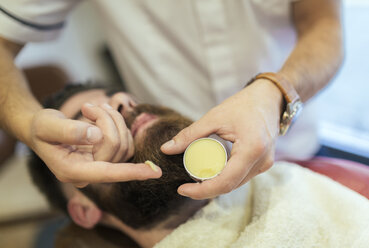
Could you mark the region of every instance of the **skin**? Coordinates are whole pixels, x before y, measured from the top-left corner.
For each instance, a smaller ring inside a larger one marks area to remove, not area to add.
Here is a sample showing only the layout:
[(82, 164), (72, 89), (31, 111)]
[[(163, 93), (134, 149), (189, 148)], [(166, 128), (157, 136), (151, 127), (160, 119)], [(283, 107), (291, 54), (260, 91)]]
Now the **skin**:
[[(162, 151), (167, 154), (175, 154), (183, 152), (188, 145), (196, 139), (215, 133), (224, 139), (233, 142), (231, 156), (226, 167), (219, 176), (211, 180), (206, 181), (200, 184), (196, 183), (182, 185), (178, 190), (179, 194), (196, 199), (202, 199), (214, 197), (221, 194), (229, 192), (248, 182), (251, 178), (269, 169), (273, 164), (275, 148), (275, 142), (278, 137), (279, 123), (282, 107), (282, 95), (273, 83), (267, 80), (262, 79), (254, 82), (250, 85), (212, 109), (200, 119), (182, 131), (170, 141), (162, 146)], [(341, 7), (341, 2), (337, 0), (302, 0), (292, 4), (292, 15), (298, 37), (297, 44), (282, 68), (278, 73), (285, 77), (295, 88), (303, 101), (306, 101), (326, 85), (338, 69), (343, 57), (341, 21), (340, 15)]]
[[(71, 182), (81, 186), (94, 182), (111, 182), (160, 177), (161, 173), (156, 173), (143, 166), (135, 166), (131, 164), (97, 161), (91, 156), (87, 157), (73, 150), (73, 145), (89, 145), (99, 143), (103, 137), (100, 129), (91, 129), (94, 136), (87, 138), (88, 128), (94, 128), (91, 124), (67, 119), (61, 112), (54, 110), (42, 109), (30, 92), (24, 77), (14, 65), (14, 58), (23, 46), (0, 38), (0, 105), (1, 127), (29, 146), (42, 158), (59, 180), (63, 182)], [(230, 191), (245, 183), (253, 177), (271, 167), (273, 163), (275, 141), (278, 136), (279, 120), (281, 112), (282, 96), (274, 84), (266, 80), (258, 80), (212, 109), (199, 120), (181, 132), (162, 147), (162, 151), (168, 154), (179, 154), (194, 140), (215, 133), (234, 143), (230, 159), (226, 168), (220, 176), (200, 184), (191, 184), (183, 185), (177, 190), (180, 194), (197, 199), (210, 198)], [(293, 51), (279, 72), (291, 82), (303, 100), (307, 100), (325, 86), (338, 69), (343, 57), (340, 12), (341, 4), (339, 0), (302, 0), (292, 4), (293, 19), (298, 35), (298, 41)], [(113, 122), (113, 116), (108, 112)]]
[[(80, 120), (86, 122), (96, 122), (102, 131), (104, 137), (103, 142), (93, 145), (76, 146), (76, 149), (80, 151), (93, 150), (92, 155), (99, 160), (107, 159), (108, 161), (112, 157), (118, 157), (118, 160), (132, 157), (134, 144), (140, 142), (145, 136), (145, 130), (155, 123), (155, 121), (141, 128), (134, 137), (127, 138), (126, 135), (131, 136), (130, 131), (124, 123), (124, 118), (126, 118), (133, 109), (136, 104), (132, 97), (128, 94), (121, 92), (115, 94), (110, 97), (106, 96), (105, 91), (100, 89), (81, 92), (76, 94), (63, 103), (60, 110), (67, 118), (73, 118), (81, 109), (83, 115)], [(176, 215), (148, 230), (144, 229), (135, 229), (127, 225), (112, 214), (99, 209), (94, 202), (87, 197), (73, 185), (69, 183), (63, 183), (62, 188), (65, 195), (68, 200), (68, 208), (69, 214), (75, 223), (85, 228), (92, 228), (98, 223), (103, 224), (118, 229), (136, 241), (137, 244), (144, 248), (152, 247), (173, 231), (175, 227), (168, 227), (168, 223), (174, 221), (179, 224), (185, 221), (208, 202), (207, 200), (195, 202), (190, 206)], [(121, 150), (113, 148), (118, 144), (124, 144), (125, 149)], [(122, 107), (120, 112), (112, 111), (118, 108), (120, 104)], [(113, 119), (112, 123), (109, 115), (117, 114)], [(108, 185), (97, 185), (96, 186), (103, 187)], [(103, 192), (109, 192), (105, 188)], [(109, 136), (113, 133), (112, 138)]]
[[(134, 154), (134, 140), (140, 139), (144, 130), (143, 128), (133, 139), (131, 132), (127, 127), (124, 118), (128, 113), (132, 111), (133, 107), (137, 105), (133, 97), (128, 94), (123, 92), (119, 92), (109, 97), (105, 93), (103, 89), (97, 89), (79, 93), (71, 97), (59, 110), (68, 118), (72, 118), (77, 115), (80, 110), (83, 114), (79, 119), (80, 121), (90, 123), (97, 126), (102, 132), (102, 140), (92, 145), (81, 145), (73, 146), (75, 153), (80, 154), (89, 160), (102, 161), (117, 163), (129, 160)], [(88, 182), (80, 182), (74, 186), (82, 187), (86, 186)], [(139, 165), (131, 165), (143, 167), (141, 169), (147, 170), (149, 166), (145, 164)], [(156, 175), (161, 175), (160, 168), (156, 167), (157, 171)], [(120, 113), (117, 111), (121, 107)]]
[(128, 94), (122, 93), (115, 94), (111, 97), (106, 96), (105, 92), (100, 89), (87, 91), (73, 96), (59, 110), (64, 113), (67, 118), (73, 118), (82, 108), (82, 114), (84, 115), (80, 120), (96, 124), (101, 129), (107, 130), (103, 134), (103, 141), (93, 145), (94, 147), (93, 155), (95, 160), (100, 161), (122, 162), (126, 161), (133, 156), (134, 152), (133, 138), (129, 129), (127, 128), (121, 113), (115, 110), (110, 104), (112, 104), (117, 110), (119, 105), (124, 106), (123, 111), (131, 110), (135, 104), (132, 98)]
[[(81, 153), (74, 150), (72, 145), (89, 145), (98, 144), (103, 137), (101, 130), (97, 127), (89, 123), (67, 119), (63, 113), (59, 111), (50, 109), (43, 109), (31, 93), (24, 77), (14, 64), (14, 59), (23, 46), (0, 38), (0, 115), (2, 117), (0, 122), (1, 128), (8, 132), (27, 145), (38, 154), (60, 181), (73, 183), (77, 186), (83, 187), (89, 183), (108, 182), (113, 182), (133, 180), (144, 180), (150, 178), (157, 178), (161, 176), (161, 171), (152, 171), (146, 164), (114, 163), (110, 163), (113, 161), (99, 160), (95, 159), (91, 153)], [(119, 121), (114, 116), (118, 115), (109, 109), (108, 114), (111, 122)], [(87, 109), (85, 113), (89, 113)], [(88, 136), (89, 133), (93, 135)]]

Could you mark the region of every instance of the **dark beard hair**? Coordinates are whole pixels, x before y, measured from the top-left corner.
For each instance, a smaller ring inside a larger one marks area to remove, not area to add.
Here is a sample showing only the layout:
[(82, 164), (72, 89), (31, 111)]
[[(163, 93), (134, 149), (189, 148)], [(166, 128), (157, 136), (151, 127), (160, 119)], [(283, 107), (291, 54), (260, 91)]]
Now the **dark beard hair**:
[(158, 115), (160, 119), (151, 127), (146, 130), (143, 141), (135, 145), (136, 150), (134, 156), (129, 162), (140, 163), (150, 160), (160, 167), (163, 173), (161, 178), (142, 181), (133, 181), (110, 184), (109, 188), (98, 187), (102, 185), (90, 185), (81, 191), (91, 198), (103, 211), (111, 213), (120, 219), (126, 224), (136, 229), (149, 229), (167, 219), (171, 216), (178, 214), (184, 208), (194, 201), (188, 198), (182, 196), (177, 193), (177, 188), (181, 185), (185, 183), (193, 182), (183, 167), (183, 154), (173, 155), (166, 155), (161, 152), (160, 148), (163, 143), (169, 140), (181, 130), (190, 125), (192, 121), (167, 108), (143, 104), (136, 107), (134, 112), (131, 117), (126, 118), (127, 126), (131, 126), (135, 117), (144, 112)]

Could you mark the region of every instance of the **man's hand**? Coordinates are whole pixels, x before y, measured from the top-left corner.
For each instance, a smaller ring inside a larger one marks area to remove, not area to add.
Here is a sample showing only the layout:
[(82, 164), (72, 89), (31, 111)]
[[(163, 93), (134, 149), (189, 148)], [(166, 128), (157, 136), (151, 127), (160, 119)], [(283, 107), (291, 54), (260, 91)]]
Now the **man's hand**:
[[(109, 140), (117, 133), (120, 141), (126, 133), (124, 131), (116, 129), (111, 133), (105, 133), (104, 136), (99, 128), (89, 123), (75, 120), (66, 119), (64, 115), (59, 111), (50, 109), (44, 109), (37, 112), (32, 119), (31, 137), (31, 141), (28, 145), (36, 152), (54, 174), (60, 181), (73, 183), (79, 187), (84, 187), (89, 183), (114, 182), (134, 180), (143, 180), (151, 178), (157, 178), (161, 176), (161, 169), (155, 172), (147, 165), (143, 164), (121, 163), (111, 163), (106, 161), (118, 161), (118, 156), (131, 156), (132, 152), (120, 146), (116, 146), (116, 141)], [(82, 111), (91, 119), (95, 118), (101, 120), (100, 127), (116, 126), (123, 119), (117, 119), (115, 113), (110, 114), (108, 109), (104, 110), (101, 108), (97, 110), (85, 105)], [(92, 149), (80, 150), (76, 145), (98, 145), (101, 141), (100, 150), (105, 151), (110, 148), (108, 155), (100, 154), (98, 151), (93, 154)], [(109, 139), (105, 142), (102, 142), (103, 138)], [(101, 159), (105, 161), (96, 161)]]
[(125, 122), (121, 113), (114, 109), (106, 103), (100, 106), (96, 106), (89, 104), (85, 104), (82, 108), (83, 116), (100, 128), (104, 137), (100, 142), (95, 144), (93, 147), (92, 153), (95, 161), (103, 161), (116, 163), (119, 162), (127, 162), (134, 154), (134, 144), (132, 135)]
[[(277, 88), (271, 82), (258, 80), (210, 111), (201, 119), (182, 131), (173, 139), (172, 146), (163, 146), (162, 151), (168, 154), (174, 154), (183, 152), (190, 142), (198, 138), (207, 136), (212, 133), (216, 133), (223, 138), (234, 143), (230, 159), (226, 167), (220, 175), (211, 180), (198, 184), (189, 184), (179, 187), (178, 192), (196, 199), (207, 198), (231, 191), (246, 182), (254, 176), (270, 167), (273, 162), (275, 140), (278, 134), (282, 97)], [(341, 20), (341, 0), (300, 0), (292, 3), (292, 16), (298, 37), (295, 47), (279, 72), (293, 85), (303, 101), (306, 101), (326, 85), (338, 69), (343, 57), (343, 50)]]
[(215, 133), (225, 140), (231, 141), (233, 145), (230, 158), (224, 170), (218, 176), (213, 179), (199, 183), (184, 184), (178, 188), (179, 194), (190, 197), (194, 199), (201, 199), (214, 197), (221, 194), (227, 193), (239, 187), (260, 173), (265, 171), (271, 167), (274, 159), (275, 141), (278, 135), (279, 129), (279, 122), (283, 98), (279, 89), (270, 81), (263, 79), (259, 79), (238, 93), (224, 101), (224, 102), (212, 109), (200, 119), (187, 128), (183, 130), (170, 141), (162, 146), (162, 151), (167, 154), (177, 154), (183, 152), (190, 143), (196, 139)]
[[(99, 144), (103, 136), (100, 129), (93, 125), (85, 122), (66, 119), (64, 115), (59, 111), (48, 109), (43, 109), (30, 92), (26, 80), (14, 64), (14, 60), (22, 45), (0, 38), (0, 127), (4, 129), (26, 144), (35, 151), (60, 181), (73, 183), (81, 187), (89, 183), (126, 181), (131, 180), (142, 180), (150, 178), (157, 178), (161, 176), (161, 170), (153, 171), (148, 165), (142, 164), (118, 163), (109, 163), (118, 161), (118, 156), (127, 160), (132, 153), (128, 148), (129, 136), (124, 130), (117, 129), (103, 137), (107, 139), (99, 148)], [(99, 152), (93, 154), (91, 149), (84, 151), (76, 149), (76, 145), (94, 145)], [(111, 120), (100, 125), (112, 124), (115, 126), (122, 121), (116, 118), (116, 113), (112, 114), (107, 111)], [(119, 134), (119, 149), (115, 141), (114, 132)], [(125, 134), (128, 140), (123, 141)]]

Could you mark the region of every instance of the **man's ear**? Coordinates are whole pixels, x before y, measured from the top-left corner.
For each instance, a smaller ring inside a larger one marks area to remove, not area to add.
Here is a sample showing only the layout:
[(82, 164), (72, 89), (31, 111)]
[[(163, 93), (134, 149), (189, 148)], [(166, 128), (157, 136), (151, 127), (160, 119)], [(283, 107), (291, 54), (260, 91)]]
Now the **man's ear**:
[(102, 216), (102, 211), (91, 201), (81, 194), (77, 194), (75, 195), (69, 199), (67, 208), (70, 216), (74, 222), (78, 225), (87, 229), (91, 229), (101, 220)]

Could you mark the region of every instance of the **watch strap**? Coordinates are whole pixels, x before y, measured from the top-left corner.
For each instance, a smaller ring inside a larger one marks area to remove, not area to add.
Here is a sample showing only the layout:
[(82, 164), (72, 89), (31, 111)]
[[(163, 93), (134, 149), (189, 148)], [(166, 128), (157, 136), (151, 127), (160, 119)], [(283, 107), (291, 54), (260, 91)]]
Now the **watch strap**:
[(291, 83), (290, 83), (282, 76), (278, 74), (270, 72), (266, 72), (268, 73), (261, 73), (255, 76), (253, 80), (262, 79), (267, 79), (272, 82), (279, 88), (283, 95), (287, 103), (296, 102), (294, 101), (300, 100), (300, 98), (298, 94)]

